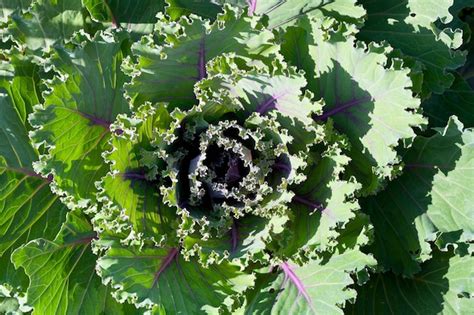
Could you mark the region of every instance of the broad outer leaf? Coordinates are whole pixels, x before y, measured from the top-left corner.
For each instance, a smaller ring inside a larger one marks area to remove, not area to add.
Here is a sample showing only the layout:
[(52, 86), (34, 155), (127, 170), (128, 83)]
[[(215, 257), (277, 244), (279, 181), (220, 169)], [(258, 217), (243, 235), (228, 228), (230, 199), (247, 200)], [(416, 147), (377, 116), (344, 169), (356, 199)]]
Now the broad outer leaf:
[(22, 267), (30, 278), (30, 285), (27, 292), (28, 302), (34, 309), (33, 314), (124, 314), (122, 305), (118, 304), (110, 295), (108, 288), (102, 285), (100, 279), (95, 272), (96, 256), (91, 252), (90, 244), (96, 235), (86, 218), (78, 211), (73, 211), (68, 214), (66, 223), (53, 241), (41, 238), (32, 241), (16, 250), (11, 257), (17, 268)]
[(322, 98), (326, 105), (323, 109), (323, 113), (314, 118), (318, 121), (325, 121), (330, 118), (334, 120), (335, 127), (347, 136), (350, 141), (352, 148), (351, 152), (352, 164), (359, 179), (369, 191), (374, 188), (370, 178), (373, 171), (379, 177), (389, 177), (392, 170), (392, 164), (397, 161), (397, 153), (393, 148), (398, 145), (400, 140), (413, 138), (415, 134), (412, 127), (421, 125), (424, 121), (422, 116), (413, 112), (419, 108), (419, 100), (413, 97), (411, 91), (412, 83), (409, 75), (409, 69), (399, 67), (395, 63), (387, 69), (387, 48), (371, 44), (367, 47), (357, 42), (353, 36), (341, 37), (344, 27), (340, 26), (338, 33), (332, 34), (329, 39), (323, 39), (326, 35), (318, 21), (312, 21), (314, 45), (310, 45), (309, 52), (313, 59), (316, 66), (316, 80), (313, 91), (317, 98)]
[(405, 166), (404, 174), (389, 184), (384, 191), (373, 197), (366, 200), (362, 205), (363, 209), (370, 217), (375, 229), (375, 241), (373, 245), (373, 251), (378, 261), (387, 269), (391, 269), (397, 274), (401, 273), (411, 275), (419, 271), (419, 262), (428, 259), (430, 252), (430, 246), (426, 241), (435, 239), (439, 233), (455, 233), (461, 241), (473, 240), (474, 226), (474, 180), (474, 133), (470, 128), (464, 131), (461, 123), (455, 118), (451, 118), (444, 130), (436, 128), (436, 134), (430, 138), (418, 137), (404, 157)]
[(343, 314), (341, 309), (347, 300), (355, 298), (355, 291), (347, 287), (354, 283), (350, 273), (357, 273), (358, 283), (362, 283), (367, 275), (367, 268), (373, 268), (376, 264), (374, 258), (361, 252), (359, 247), (368, 243), (370, 236), (370, 228), (368, 224), (368, 218), (364, 215), (358, 215), (343, 227), (337, 240), (338, 244), (333, 250), (319, 256), (312, 255), (313, 258), (304, 260), (303, 264), (299, 266), (291, 262), (284, 262), (272, 267), (270, 272), (258, 271), (256, 286), (247, 292), (247, 303), (243, 308), (245, 314)]
[(406, 278), (394, 275), (390, 272), (372, 275), (370, 281), (361, 287), (357, 287), (357, 293), (358, 297), (355, 305), (351, 305), (345, 310), (346, 314), (450, 314), (454, 315), (461, 314), (471, 314), (474, 307), (474, 300), (472, 296), (474, 289), (474, 262), (472, 257), (468, 256), (460, 257), (449, 252), (434, 251), (433, 259), (423, 264), (420, 272), (412, 278)]
[(54, 62), (56, 69), (68, 77), (64, 80), (56, 76), (49, 84), (51, 91), (44, 95), (45, 101), (43, 105), (36, 108), (35, 112), (30, 117), (30, 121), (37, 130), (32, 134), (32, 138), (37, 146), (45, 143), (48, 150), (48, 154), (43, 155), (35, 168), (42, 174), (54, 173), (54, 188), (60, 193), (69, 196), (66, 201), (70, 207), (74, 204), (84, 208), (94, 197), (95, 189), (94, 183), (107, 173), (107, 166), (100, 155), (108, 148), (107, 143), (110, 136), (109, 126), (114, 120), (118, 113), (128, 113), (128, 104), (123, 95), (123, 88), (126, 78), (119, 70), (122, 59), (121, 40), (105, 33), (100, 33), (91, 41), (86, 42), (84, 46), (72, 51), (57, 47)]
[(115, 244), (98, 261), (99, 271), (105, 282), (111, 281), (114, 287), (120, 287), (120, 291), (116, 293), (123, 298), (134, 298), (138, 306), (147, 306), (160, 305), (168, 312), (176, 314), (195, 314), (223, 307), (226, 298), (243, 291), (249, 286), (253, 284), (253, 276), (243, 274), (238, 267), (225, 262), (204, 268), (195, 260), (185, 261), (176, 248), (144, 248), (140, 251), (132, 246), (126, 247)]
[(376, 262), (372, 257), (362, 253), (357, 249), (349, 249), (341, 253), (335, 253), (326, 261), (319, 259), (310, 261), (301, 267), (286, 261), (274, 269), (278, 268), (278, 272), (264, 274), (257, 278), (258, 283), (253, 295), (248, 296), (248, 303), (245, 309), (245, 314), (343, 314), (341, 308), (347, 300), (356, 298), (356, 291), (347, 287), (354, 283), (350, 274), (362, 270), (367, 266), (374, 266)]
[(446, 21), (453, 19), (448, 10), (452, 0), (397, 0), (377, 1), (365, 0), (360, 3), (366, 8), (368, 15), (365, 25), (357, 37), (367, 42), (379, 42), (386, 41), (393, 47), (401, 52), (403, 56), (413, 59), (421, 63), (423, 72), (423, 95), (427, 95), (431, 92), (441, 93), (451, 85), (454, 79), (453, 75), (447, 71), (455, 69), (463, 64), (465, 60), (463, 52), (454, 50), (462, 44), (462, 30), (453, 31), (448, 29), (440, 30), (431, 25), (439, 19)]
[[(32, 170), (32, 162), (38, 158), (36, 152), (29, 143), (29, 139), (27, 135), (27, 129), (11, 102), (10, 98), (4, 94), (0, 94), (0, 226), (0, 290), (3, 290), (13, 297), (17, 291), (25, 291), (28, 285), (28, 281), (23, 271), (15, 271), (10, 259), (13, 250), (28, 240), (39, 237), (54, 237), (64, 220), (66, 211), (66, 207), (59, 202), (58, 197), (50, 192), (48, 179), (42, 178)], [(15, 90), (14, 84), (10, 90)]]
[(26, 129), (9, 100), (3, 93), (0, 97), (0, 107), (2, 115), (0, 117), (0, 211), (0, 254), (7, 250), (19, 238), (30, 229), (32, 225), (48, 211), (60, 213), (62, 207), (57, 197), (50, 192), (48, 180), (35, 173), (32, 168), (32, 163), (37, 157), (36, 152), (29, 143)]
[[(262, 29), (257, 24), (257, 18), (242, 17), (233, 9), (228, 8), (211, 27), (208, 22), (203, 22), (200, 18), (193, 16), (189, 19), (182, 18), (178, 25), (162, 20), (157, 23), (156, 30), (167, 36), (167, 46), (158, 46), (153, 43), (138, 43), (133, 46), (134, 53), (139, 56), (139, 61), (136, 67), (138, 74), (127, 89), (128, 94), (134, 98), (134, 104), (140, 105), (146, 101), (154, 102), (169, 102), (173, 105), (182, 108), (195, 104), (194, 84), (207, 76), (206, 63), (215, 57), (225, 53), (234, 53), (250, 65), (263, 63), (260, 58), (268, 62), (273, 58), (276, 47), (272, 42), (273, 36), (271, 32)], [(219, 25), (224, 24), (222, 29)], [(184, 32), (180, 36), (179, 32)]]
[(337, 17), (338, 19), (358, 24), (365, 14), (365, 10), (359, 5), (357, 5), (355, 0), (229, 0), (213, 0), (218, 3), (229, 3), (247, 8), (249, 15), (257, 14), (258, 15), (266, 14), (269, 18), (268, 24), (270, 28), (282, 27), (286, 27), (296, 23), (298, 19), (307, 16), (313, 16), (317, 18), (321, 18), (325, 16)]
[(33, 51), (48, 51), (55, 43), (62, 43), (69, 40), (73, 33), (84, 28), (85, 24), (82, 8), (81, 0), (38, 0), (32, 3), (31, 9), (27, 13), (15, 12), (12, 16), (12, 23), (9, 27), (9, 32), (15, 41), (26, 46)]

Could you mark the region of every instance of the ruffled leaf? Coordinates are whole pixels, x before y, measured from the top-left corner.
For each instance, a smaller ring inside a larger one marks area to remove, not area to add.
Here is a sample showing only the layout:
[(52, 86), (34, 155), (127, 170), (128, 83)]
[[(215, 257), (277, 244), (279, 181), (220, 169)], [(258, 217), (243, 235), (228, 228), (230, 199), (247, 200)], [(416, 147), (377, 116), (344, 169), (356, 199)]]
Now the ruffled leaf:
[(468, 84), (464, 78), (456, 74), (454, 82), (452, 86), (446, 90), (440, 95), (433, 95), (422, 103), (425, 115), (429, 117), (430, 126), (435, 127), (442, 127), (446, 125), (450, 117), (455, 114), (465, 127), (474, 127), (474, 88)]
[(106, 158), (111, 163), (111, 172), (102, 179), (100, 186), (101, 191), (100, 200), (104, 205), (101, 216), (96, 216), (96, 220), (104, 214), (106, 214), (105, 221), (101, 221), (102, 228), (107, 229), (107, 225), (115, 224), (123, 216), (129, 218), (125, 224), (130, 224), (129, 229), (139, 234), (143, 234), (147, 237), (159, 242), (174, 232), (177, 227), (176, 216), (176, 209), (165, 204), (159, 192), (160, 181), (156, 177), (156, 170), (152, 171), (146, 168), (147, 160), (153, 154), (149, 153), (156, 148), (151, 144), (156, 141), (155, 136), (157, 132), (166, 130), (170, 127), (171, 119), (169, 114), (163, 105), (154, 110), (149, 106), (145, 106), (131, 118), (120, 117), (117, 121), (117, 131), (110, 142), (113, 148)]
[(37, 157), (37, 153), (29, 143), (26, 127), (24, 126), (9, 100), (5, 95), (1, 95), (0, 106), (2, 114), (0, 118), (0, 193), (0, 213), (0, 254), (2, 254), (14, 244), (20, 238), (29, 233), (33, 225), (44, 216), (53, 213), (59, 217), (64, 210), (57, 196), (53, 195), (49, 188), (49, 179), (43, 178), (32, 169), (32, 163)]
[(167, 312), (192, 314), (197, 313), (210, 312), (219, 308), (225, 308), (232, 296), (243, 291), (249, 286), (253, 284), (253, 276), (244, 274), (237, 267), (225, 262), (204, 268), (195, 260), (185, 261), (177, 248), (146, 248), (139, 250), (132, 247), (125, 247), (115, 244), (105, 255), (98, 260), (98, 266), (101, 275), (106, 282), (111, 281), (114, 287), (120, 288), (116, 295), (123, 299), (132, 300), (138, 306), (151, 308), (156, 305), (164, 308)]
[(7, 22), (10, 15), (15, 11), (20, 10), (20, 12), (28, 8), (33, 0), (3, 0), (1, 1), (0, 2), (0, 22)]
[(30, 278), (30, 285), (27, 292), (28, 302), (34, 309), (33, 314), (124, 314), (126, 307), (118, 304), (111, 296), (107, 288), (101, 284), (100, 279), (95, 273), (95, 267), (96, 257), (91, 251), (90, 245), (96, 234), (84, 216), (78, 211), (73, 211), (68, 214), (66, 223), (53, 241), (41, 238), (30, 242), (16, 250), (11, 257), (17, 268), (22, 267)]
[(46, 0), (39, 0), (33, 2), (29, 11), (23, 14), (17, 11), (11, 16), (12, 22), (9, 27), (9, 32), (14, 40), (20, 44), (25, 46), (35, 52), (47, 51), (57, 43), (62, 43), (69, 40), (74, 33), (85, 28), (86, 24), (82, 11), (82, 4), (80, 0), (58, 0), (54, 1)]
[(467, 314), (471, 312), (474, 306), (474, 300), (471, 295), (474, 290), (472, 278), (474, 277), (474, 265), (470, 256), (461, 257), (449, 252), (444, 253), (439, 251), (435, 251), (433, 259), (423, 264), (421, 270), (411, 278), (397, 276), (389, 272), (373, 275), (368, 283), (362, 287), (357, 287), (358, 299), (354, 306), (350, 305), (345, 311), (349, 314), (380, 314), (389, 311), (394, 314)]
[(441, 93), (452, 84), (454, 77), (448, 70), (453, 70), (462, 65), (466, 59), (461, 51), (453, 51), (462, 44), (462, 30), (439, 29), (432, 25), (439, 19), (444, 22), (449, 22), (452, 18), (448, 10), (452, 2), (451, 0), (409, 1), (389, 0), (391, 1), (361, 1), (362, 5), (367, 9), (368, 19), (357, 37), (367, 42), (379, 42), (386, 41), (393, 47), (401, 52), (402, 56), (408, 60), (416, 61), (421, 64), (423, 76), (423, 86), (422, 95), (428, 95), (432, 92)]
[(186, 15), (194, 14), (210, 20), (215, 20), (218, 14), (222, 12), (222, 8), (218, 5), (214, 3), (216, 1), (210, 0), (193, 1), (181, 0), (167, 0), (168, 6), (166, 9), (166, 13), (170, 16), (172, 20), (178, 20), (181, 16)]
[(249, 15), (257, 14), (258, 15), (265, 15), (269, 18), (268, 23), (269, 28), (286, 27), (293, 25), (301, 18), (312, 17), (320, 18), (325, 17), (336, 17), (341, 20), (353, 23), (360, 23), (366, 11), (359, 5), (357, 5), (355, 0), (264, 0), (213, 0), (219, 3), (229, 3), (241, 6), (247, 8)]
[(441, 233), (454, 233), (457, 239), (461, 241), (472, 241), (474, 229), (474, 202), (473, 197), (474, 185), (472, 179), (474, 175), (473, 167), (474, 159), (473, 133), (471, 129), (463, 130), (462, 124), (455, 118), (451, 118), (445, 129), (436, 129), (436, 134), (429, 138), (418, 137), (403, 158), (405, 163), (404, 174), (389, 184), (383, 192), (365, 201), (362, 208), (371, 217), (375, 230), (375, 241), (373, 245), (373, 252), (380, 263), (387, 269), (391, 269), (397, 274), (401, 273), (411, 275), (419, 271), (419, 262), (428, 259), (431, 251), (429, 244), (425, 241), (433, 240)]
[(355, 216), (354, 211), (359, 208), (353, 196), (356, 190), (361, 187), (353, 181), (338, 180), (339, 175), (344, 171), (345, 166), (348, 162), (348, 158), (342, 155), (340, 147), (334, 146), (321, 153), (321, 157), (313, 157), (313, 161), (307, 167), (306, 181), (302, 184), (293, 189), (295, 194), (291, 203), (292, 216), (282, 240), (285, 255), (311, 253), (315, 250), (322, 251), (338, 244), (336, 238), (339, 234), (335, 227), (344, 227), (349, 220)]
[(344, 37), (342, 32), (351, 32), (343, 25), (338, 25), (338, 32), (324, 31), (325, 25), (313, 20), (312, 25), (313, 44), (310, 45), (309, 52), (316, 66), (316, 75), (313, 92), (326, 103), (322, 114), (315, 117), (316, 121), (322, 122), (332, 119), (337, 130), (347, 135), (351, 145), (351, 168), (368, 193), (377, 186), (377, 181), (372, 177), (390, 177), (393, 170), (393, 164), (397, 162), (397, 154), (394, 149), (402, 139), (412, 139), (415, 135), (413, 128), (425, 122), (423, 117), (415, 112), (419, 106), (419, 100), (413, 97), (411, 92), (412, 82), (409, 76), (409, 69), (402, 68), (395, 63), (388, 69), (387, 64), (388, 60), (385, 54), (390, 50), (386, 47), (373, 45), (366, 47), (360, 43), (356, 43), (355, 38), (351, 36)]
[(32, 133), (32, 138), (37, 147), (45, 144), (48, 153), (43, 155), (35, 168), (43, 175), (54, 173), (54, 188), (60, 194), (66, 194), (68, 206), (77, 205), (84, 208), (95, 196), (95, 182), (107, 173), (107, 168), (101, 156), (108, 147), (107, 142), (110, 137), (110, 125), (119, 113), (125, 113), (129, 112), (129, 106), (123, 95), (123, 86), (126, 81), (126, 76), (118, 70), (123, 57), (121, 46), (122, 40), (105, 33), (100, 33), (91, 41), (86, 42), (84, 46), (72, 51), (57, 47), (54, 62), (56, 69), (66, 78), (56, 77), (47, 84), (52, 90), (44, 95), (45, 100), (43, 105), (38, 106), (30, 117), (30, 122), (37, 130)]
[(188, 19), (182, 18), (179, 24), (171, 23), (163, 19), (157, 23), (156, 30), (166, 36), (166, 46), (158, 46), (154, 43), (147, 43), (143, 40), (133, 46), (134, 53), (140, 57), (136, 69), (137, 73), (126, 90), (133, 99), (134, 104), (140, 105), (146, 101), (154, 102), (167, 102), (182, 109), (188, 108), (195, 103), (194, 86), (196, 82), (207, 77), (206, 65), (208, 61), (224, 53), (234, 53), (246, 63), (261, 65), (263, 60), (268, 62), (273, 55), (276, 46), (272, 44), (273, 33), (263, 29), (261, 25), (257, 24), (257, 19), (242, 16), (234, 9), (227, 8), (212, 25), (195, 16)]
[(110, 22), (114, 28), (122, 28), (132, 33), (134, 37), (138, 39), (142, 35), (151, 33), (156, 22), (158, 12), (163, 12), (165, 7), (165, 0), (143, 0), (139, 1), (129, 0), (110, 0), (106, 1), (102, 0), (82, 0), (84, 7), (88, 10), (92, 17), (94, 19), (100, 22)]
[(261, 274), (257, 279), (258, 285), (248, 297), (248, 303), (245, 308), (245, 314), (283, 313), (288, 314), (343, 314), (342, 308), (346, 301), (355, 298), (356, 294), (355, 290), (347, 288), (354, 283), (350, 274), (362, 270), (368, 266), (375, 266), (375, 259), (355, 249), (351, 249), (340, 253), (335, 253), (327, 260), (312, 260), (302, 266), (298, 266), (289, 262), (284, 262), (273, 270), (279, 270), (275, 273)]

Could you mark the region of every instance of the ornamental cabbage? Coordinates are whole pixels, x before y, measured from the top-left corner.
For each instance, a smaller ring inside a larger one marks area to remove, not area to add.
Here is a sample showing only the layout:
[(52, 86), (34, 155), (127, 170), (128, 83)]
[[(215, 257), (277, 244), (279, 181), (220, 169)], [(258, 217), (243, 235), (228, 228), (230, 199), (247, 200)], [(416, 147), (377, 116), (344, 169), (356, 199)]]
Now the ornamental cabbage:
[(474, 239), (474, 174), (473, 89), (472, 74), (474, 11), (469, 1), (458, 1), (252, 0), (246, 1), (116, 0), (8, 0), (0, 1), (0, 267), (0, 312), (10, 314), (381, 314), (468, 314), (474, 307), (472, 243)]

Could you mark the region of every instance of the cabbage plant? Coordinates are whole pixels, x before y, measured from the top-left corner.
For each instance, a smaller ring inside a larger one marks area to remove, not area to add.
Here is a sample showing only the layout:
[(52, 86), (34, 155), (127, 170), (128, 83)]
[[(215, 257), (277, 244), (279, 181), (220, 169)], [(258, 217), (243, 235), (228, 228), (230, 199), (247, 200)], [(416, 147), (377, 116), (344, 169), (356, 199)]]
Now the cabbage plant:
[(474, 308), (474, 262), (472, 252), (474, 225), (474, 82), (472, 78), (474, 6), (469, 0), (360, 0), (240, 0), (224, 1), (142, 0), (0, 0), (1, 47), (0, 54), (0, 313), (14, 314), (469, 314)]

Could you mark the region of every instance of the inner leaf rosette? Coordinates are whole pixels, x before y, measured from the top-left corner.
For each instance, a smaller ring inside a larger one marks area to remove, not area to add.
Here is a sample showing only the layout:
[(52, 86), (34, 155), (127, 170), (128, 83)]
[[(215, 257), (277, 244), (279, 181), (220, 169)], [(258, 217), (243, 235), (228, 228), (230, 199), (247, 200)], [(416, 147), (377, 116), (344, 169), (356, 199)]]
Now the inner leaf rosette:
[[(248, 48), (235, 50), (237, 54), (228, 54), (224, 51), (207, 61), (203, 54), (213, 48), (199, 46), (193, 70), (196, 75), (192, 90), (187, 86), (169, 86), (169, 90), (180, 88), (179, 98), (169, 103), (163, 96), (165, 86), (159, 85), (165, 75), (167, 84), (182, 74), (156, 70), (165, 68), (165, 63), (186, 60), (179, 56), (194, 47), (194, 39), (187, 37), (191, 29), (199, 28), (198, 21), (192, 20), (180, 36), (172, 37), (174, 44), (167, 47), (154, 46), (145, 40), (134, 48), (139, 54), (138, 64), (134, 65), (133, 77), (127, 91), (133, 103), (133, 115), (120, 114), (111, 127), (110, 150), (103, 155), (112, 168), (99, 185), (99, 201), (104, 205), (93, 219), (100, 238), (95, 243), (97, 250), (103, 252), (98, 261), (98, 271), (105, 283), (111, 282), (117, 288), (116, 297), (133, 300), (137, 306), (164, 305), (167, 310), (172, 307), (166, 300), (162, 281), (173, 280), (190, 290), (172, 290), (171, 294), (194, 300), (192, 307), (202, 311), (206, 307), (232, 307), (227, 298), (232, 300), (254, 284), (254, 268), (278, 266), (286, 260), (298, 263), (312, 259), (316, 251), (332, 250), (337, 244), (338, 230), (351, 220), (358, 206), (352, 196), (359, 187), (352, 178), (345, 178), (344, 170), (349, 160), (341, 153), (347, 148), (346, 139), (335, 132), (330, 122), (318, 125), (312, 117), (322, 112), (322, 104), (313, 101), (311, 93), (302, 91), (307, 84), (304, 75), (283, 63), (278, 55), (272, 60), (260, 54), (259, 63), (252, 65), (243, 63), (242, 55), (272, 51), (271, 47), (255, 48), (262, 33), (248, 34), (253, 41), (238, 44)], [(193, 285), (191, 278), (195, 275), (221, 274), (224, 284), (207, 280), (210, 290), (227, 294), (208, 296)], [(249, 18), (245, 17), (230, 23), (235, 27), (242, 27)], [(213, 25), (209, 30), (200, 41), (207, 43), (207, 36), (212, 36)], [(233, 32), (220, 27), (216, 32)], [(216, 23), (230, 16), (228, 11)], [(248, 23), (246, 27), (250, 33), (252, 24)], [(183, 69), (190, 70), (186, 61)], [(133, 283), (143, 283), (139, 288)], [(164, 49), (167, 57), (162, 59)]]

